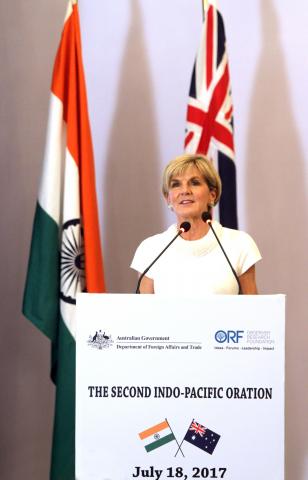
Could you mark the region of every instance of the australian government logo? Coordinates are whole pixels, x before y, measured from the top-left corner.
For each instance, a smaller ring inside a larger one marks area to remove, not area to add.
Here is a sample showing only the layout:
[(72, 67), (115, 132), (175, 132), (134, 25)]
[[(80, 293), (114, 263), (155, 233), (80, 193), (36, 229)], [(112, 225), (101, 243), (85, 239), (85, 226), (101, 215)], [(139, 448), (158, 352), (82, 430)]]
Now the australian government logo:
[(102, 330), (97, 330), (94, 335), (89, 335), (88, 341), (87, 342), (89, 347), (100, 350), (108, 348), (112, 346), (114, 342), (113, 341), (111, 335), (106, 335), (105, 330), (103, 333)]
[(97, 348), (101, 350), (114, 345), (115, 350), (126, 351), (144, 351), (151, 352), (155, 351), (160, 352), (165, 350), (170, 351), (185, 351), (197, 352), (203, 349), (201, 340), (187, 340), (183, 339), (179, 340), (172, 338), (169, 336), (152, 336), (144, 335), (136, 336), (138, 335), (125, 336), (117, 335), (112, 339), (110, 334), (107, 335), (104, 330), (99, 330), (89, 335), (87, 342), (90, 347)]

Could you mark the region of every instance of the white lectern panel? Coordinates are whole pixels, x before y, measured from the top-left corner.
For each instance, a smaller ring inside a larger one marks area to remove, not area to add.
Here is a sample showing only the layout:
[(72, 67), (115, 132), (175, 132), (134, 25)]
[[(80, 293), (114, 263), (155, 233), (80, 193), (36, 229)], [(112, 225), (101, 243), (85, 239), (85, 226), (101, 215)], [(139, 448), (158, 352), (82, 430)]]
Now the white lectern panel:
[(190, 298), (168, 298), (152, 295), (97, 295), (81, 294), (78, 298), (76, 410), (76, 479), (81, 480), (126, 480), (136, 478), (168, 479), (221, 478), (228, 480), (283, 480), (284, 473), (284, 296), (210, 296), (202, 299)]

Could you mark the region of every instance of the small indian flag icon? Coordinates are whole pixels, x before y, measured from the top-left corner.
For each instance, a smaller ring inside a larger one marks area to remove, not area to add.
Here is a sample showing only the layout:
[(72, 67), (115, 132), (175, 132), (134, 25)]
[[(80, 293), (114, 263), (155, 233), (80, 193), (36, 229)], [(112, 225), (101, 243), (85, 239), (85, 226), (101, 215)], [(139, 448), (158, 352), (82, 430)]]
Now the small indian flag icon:
[(166, 444), (174, 440), (176, 440), (174, 435), (166, 418), (164, 421), (145, 430), (139, 434), (140, 439), (144, 441), (144, 446), (147, 452), (149, 452)]

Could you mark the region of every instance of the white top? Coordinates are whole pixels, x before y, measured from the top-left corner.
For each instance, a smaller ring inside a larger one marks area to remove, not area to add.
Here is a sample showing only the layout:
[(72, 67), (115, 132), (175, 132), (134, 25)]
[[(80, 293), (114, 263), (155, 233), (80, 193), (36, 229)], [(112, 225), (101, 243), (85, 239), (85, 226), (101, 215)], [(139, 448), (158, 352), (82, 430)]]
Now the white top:
[[(213, 233), (210, 229), (203, 238), (191, 241), (178, 237), (175, 241), (157, 261), (145, 275), (154, 280), (154, 292), (160, 294), (191, 295), (214, 294), (238, 294), (238, 285), (229, 265)], [(232, 265), (238, 276), (242, 274), (262, 258), (254, 241), (247, 233), (223, 227), (217, 221), (213, 221), (212, 225)], [(145, 270), (177, 233), (177, 225), (172, 225), (165, 232), (149, 237), (140, 243), (130, 267), (141, 273)]]

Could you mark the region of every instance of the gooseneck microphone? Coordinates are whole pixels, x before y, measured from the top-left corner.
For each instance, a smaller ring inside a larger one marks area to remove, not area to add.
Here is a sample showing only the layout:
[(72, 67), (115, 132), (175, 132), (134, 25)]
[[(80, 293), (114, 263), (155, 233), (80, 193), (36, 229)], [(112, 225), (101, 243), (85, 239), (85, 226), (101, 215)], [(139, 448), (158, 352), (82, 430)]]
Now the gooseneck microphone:
[(203, 221), (208, 224), (216, 239), (227, 261), (236, 280), (238, 285), (239, 290), (238, 294), (242, 294), (242, 291), (238, 276), (237, 275), (225, 251), (214, 229), (212, 225), (212, 217), (210, 212), (206, 211), (204, 212), (203, 212), (201, 216)]
[(170, 246), (181, 234), (190, 230), (191, 226), (190, 222), (184, 221), (186, 222), (182, 222), (178, 231), (174, 238), (170, 241), (167, 245), (153, 261), (143, 272), (139, 277), (135, 293), (140, 295), (140, 288), (141, 282), (144, 277), (148, 271), (156, 262), (161, 256)]

